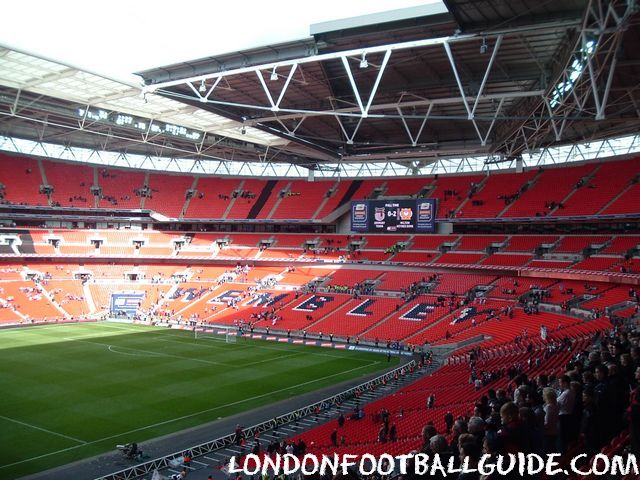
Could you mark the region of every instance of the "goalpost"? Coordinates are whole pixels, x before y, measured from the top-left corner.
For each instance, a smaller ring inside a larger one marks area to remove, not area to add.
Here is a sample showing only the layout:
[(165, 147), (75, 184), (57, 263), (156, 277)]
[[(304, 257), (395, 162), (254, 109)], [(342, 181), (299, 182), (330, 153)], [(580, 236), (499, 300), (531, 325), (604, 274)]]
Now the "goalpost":
[(239, 330), (237, 327), (225, 325), (225, 326), (220, 325), (198, 324), (193, 327), (194, 337), (197, 340), (211, 340), (228, 343), (236, 343), (239, 334)]

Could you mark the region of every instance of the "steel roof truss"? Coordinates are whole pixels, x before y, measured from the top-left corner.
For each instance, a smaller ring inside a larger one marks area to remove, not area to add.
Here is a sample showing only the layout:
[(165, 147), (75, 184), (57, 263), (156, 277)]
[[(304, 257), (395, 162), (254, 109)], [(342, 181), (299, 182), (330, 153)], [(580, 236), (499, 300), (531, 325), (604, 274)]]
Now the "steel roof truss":
[(476, 96), (474, 104), (470, 114), (472, 118), (475, 113), (479, 101), (484, 91), (485, 86), (491, 71), (492, 66), (496, 57), (501, 44), (502, 43), (503, 35), (498, 35), (495, 46), (494, 47), (488, 64), (481, 84)]
[(408, 125), (405, 119), (405, 116), (402, 111), (400, 104), (396, 105), (396, 109), (398, 113), (413, 147), (416, 147), (419, 139), (433, 108), (434, 103), (429, 103), (428, 109), (423, 119), (415, 138), (414, 138)]

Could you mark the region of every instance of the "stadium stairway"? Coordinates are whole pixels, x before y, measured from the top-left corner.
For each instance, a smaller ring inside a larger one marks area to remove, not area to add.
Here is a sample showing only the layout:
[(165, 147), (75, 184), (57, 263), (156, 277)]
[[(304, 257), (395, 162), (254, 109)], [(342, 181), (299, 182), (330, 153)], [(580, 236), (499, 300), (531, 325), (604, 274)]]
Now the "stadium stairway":
[(496, 217), (500, 217), (504, 216), (507, 211), (519, 200), (523, 193), (535, 186), (538, 181), (543, 174), (543, 170), (539, 170), (534, 177), (526, 182), (522, 185), (520, 187), (517, 193), (516, 199), (509, 203), (500, 211)]
[[(366, 410), (367, 404), (371, 403), (415, 382), (420, 379), (432, 373), (439, 368), (442, 362), (434, 356), (432, 363), (426, 368), (409, 372), (404, 376), (374, 389), (363, 392), (359, 397), (346, 400), (337, 408), (333, 406), (326, 410), (300, 418), (289, 423), (261, 433), (259, 439), (262, 452), (269, 443), (275, 440), (280, 441), (292, 438), (315, 428), (319, 425), (337, 419), (341, 412), (347, 414), (359, 406)], [(230, 458), (235, 456), (237, 463), (242, 456), (252, 452), (256, 442), (256, 438), (247, 438), (243, 446), (235, 446), (226, 447), (203, 456), (194, 458), (187, 469), (192, 472), (205, 470), (207, 474), (212, 474), (216, 480), (229, 480), (222, 468), (229, 463)], [(180, 473), (181, 466), (160, 472), (173, 474)]]
[[(37, 161), (38, 169), (39, 170), (42, 181), (42, 185), (49, 185), (49, 183), (48, 183), (44, 166), (42, 159), (38, 159)], [(52, 202), (51, 195), (47, 194), (47, 201), (49, 206), (52, 206)]]
[(335, 181), (325, 195), (322, 201), (321, 201), (311, 217), (311, 220), (316, 220), (321, 211), (322, 212), (326, 205), (331, 199), (331, 198), (335, 196), (340, 186), (340, 181)]
[(89, 287), (89, 283), (85, 282), (82, 287), (83, 291), (83, 294), (89, 308), (89, 314), (93, 314), (97, 311), (95, 303)]
[(577, 185), (573, 187), (573, 189), (567, 196), (563, 198), (555, 208), (549, 211), (549, 216), (554, 215), (560, 208), (560, 204), (566, 205), (570, 198), (574, 196), (582, 188), (586, 188), (597, 174), (602, 166), (602, 164), (597, 165), (591, 172), (591, 173), (583, 178), (582, 186), (578, 187)]
[(596, 212), (596, 215), (600, 215), (604, 213), (607, 209), (636, 185), (634, 182), (630, 181), (624, 188), (619, 191), (617, 195), (616, 195), (609, 201), (603, 205), (601, 209)]
[[(272, 219), (275, 213), (282, 202), (284, 198), (285, 197), (279, 195), (273, 206), (270, 211), (266, 217), (268, 219)], [(291, 190), (293, 182), (288, 182), (282, 191), (286, 191), (288, 195), (291, 191)], [(280, 193), (279, 191), (278, 194)]]
[(336, 209), (349, 202), (361, 186), (363, 182), (362, 180), (353, 180), (351, 184), (348, 189), (338, 203)]
[[(468, 191), (466, 197), (454, 210), (454, 218), (458, 213), (458, 212), (462, 210), (463, 208), (473, 197), (469, 195)], [(474, 195), (478, 193), (483, 189), (487, 182), (490, 177), (489, 175), (485, 175), (482, 179), (477, 185), (476, 191), (475, 191)]]
[[(260, 194), (257, 200), (252, 207), (247, 216), (248, 219), (255, 219), (261, 211), (272, 192), (277, 183), (276, 179), (267, 181)], [(225, 219), (227, 212), (225, 212)]]
[[(223, 219), (227, 219), (229, 214), (233, 207), (237, 199), (237, 196), (232, 196), (231, 200), (229, 202), (227, 207), (222, 216)], [(243, 189), (245, 184), (245, 180), (241, 180), (239, 185), (237, 189), (240, 191), (244, 190)], [(258, 202), (253, 206), (257, 205)]]
[[(93, 169), (93, 186), (100, 188), (98, 169), (95, 166)], [(93, 198), (94, 208), (98, 208), (99, 207), (100, 199), (100, 195), (93, 195)]]
[(71, 315), (67, 311), (63, 309), (59, 303), (53, 298), (48, 290), (42, 286), (36, 285), (36, 287), (40, 292), (58, 312), (64, 316), (62, 317), (68, 317)]
[[(149, 184), (150, 172), (146, 171), (145, 174), (143, 185), (148, 188), (149, 188)], [(140, 203), (140, 209), (144, 209), (145, 207), (145, 203), (146, 197), (142, 195), (141, 194)]]
[(603, 164), (599, 164), (586, 176), (582, 178), (583, 182), (581, 187), (576, 186), (560, 201), (558, 206), (553, 209), (549, 211), (549, 215), (553, 215), (560, 207), (559, 206), (560, 204), (564, 205), (579, 189), (584, 187), (593, 179)]
[[(180, 214), (179, 217), (180, 219), (184, 219), (184, 216), (188, 209), (189, 205), (191, 201), (191, 198), (187, 198), (186, 193), (185, 191), (185, 201)], [(199, 177), (195, 176), (193, 181), (191, 185), (190, 190), (191, 190), (197, 193), (197, 185)]]

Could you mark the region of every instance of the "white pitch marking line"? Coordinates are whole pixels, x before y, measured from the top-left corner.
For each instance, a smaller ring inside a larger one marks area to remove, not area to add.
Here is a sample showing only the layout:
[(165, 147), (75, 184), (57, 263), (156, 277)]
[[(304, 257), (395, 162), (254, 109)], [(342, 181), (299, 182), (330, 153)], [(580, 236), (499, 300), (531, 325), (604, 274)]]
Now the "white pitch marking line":
[[(202, 359), (182, 356), (165, 353), (120, 346), (117, 346), (116, 348), (128, 350), (135, 352), (139, 352), (147, 355), (142, 356), (161, 357), (175, 358), (183, 360), (187, 360), (211, 365), (224, 366), (229, 366), (222, 363), (210, 361)], [(113, 345), (99, 342), (94, 342), (86, 340), (79, 340), (72, 338), (65, 338), (65, 340), (83, 342), (81, 343), (86, 343), (103, 346), (107, 347), (112, 353), (122, 354), (126, 354), (126, 353), (114, 351), (112, 349)]]
[[(115, 350), (113, 345), (109, 345), (108, 350), (113, 353), (124, 355), (132, 356), (153, 357), (165, 356), (163, 355), (165, 354), (154, 354), (136, 353), (132, 353), (120, 352), (116, 350)], [(114, 347), (117, 348), (124, 348), (129, 349), (126, 347)]]
[(8, 421), (28, 427), (34, 429), (64, 438), (68, 439), (81, 444), (87, 444), (87, 442), (67, 435), (56, 432), (28, 423), (17, 420), (6, 416), (0, 415), (0, 418)]
[(374, 365), (381, 362), (375, 361), (352, 369), (339, 372), (295, 385), (276, 390), (263, 394), (222, 405), (172, 419), (160, 422), (106, 437), (75, 446), (51, 452), (4, 465), (0, 465), (0, 469), (9, 467), (58, 454), (85, 446), (94, 444), (146, 430), (152, 428), (164, 425), (221, 409), (254, 400), (266, 397), (278, 393), (303, 386), (354, 371)]

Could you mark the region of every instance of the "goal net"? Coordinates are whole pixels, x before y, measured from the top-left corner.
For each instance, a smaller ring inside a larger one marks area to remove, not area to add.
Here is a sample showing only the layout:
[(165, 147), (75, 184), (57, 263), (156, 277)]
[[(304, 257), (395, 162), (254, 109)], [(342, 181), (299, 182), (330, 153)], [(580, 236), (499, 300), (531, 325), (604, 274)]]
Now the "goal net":
[(195, 339), (200, 340), (210, 340), (228, 343), (236, 343), (239, 332), (237, 327), (229, 326), (205, 325), (197, 325), (193, 327)]

